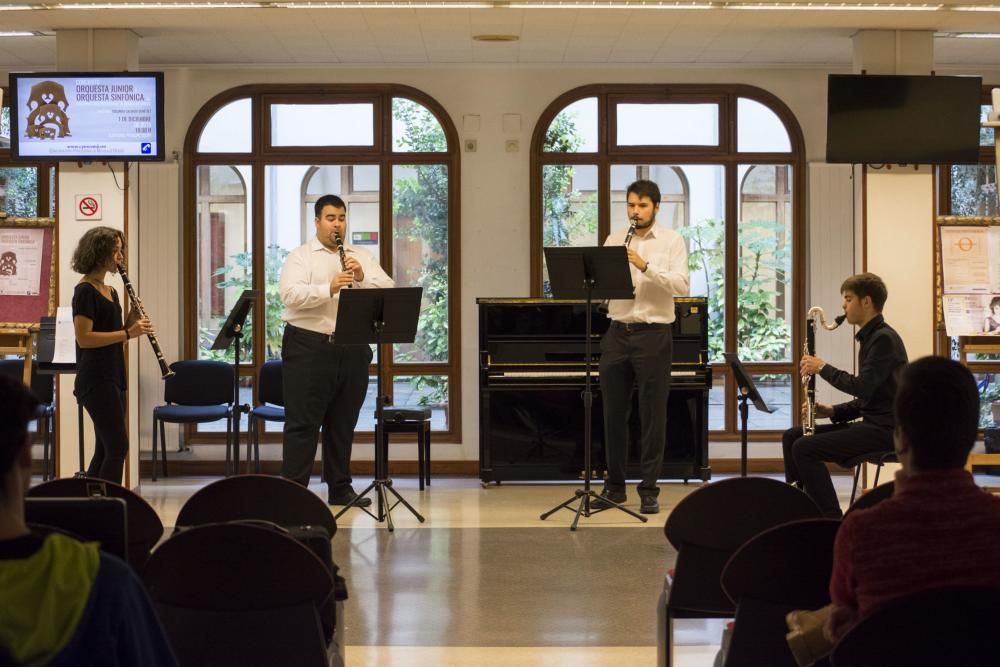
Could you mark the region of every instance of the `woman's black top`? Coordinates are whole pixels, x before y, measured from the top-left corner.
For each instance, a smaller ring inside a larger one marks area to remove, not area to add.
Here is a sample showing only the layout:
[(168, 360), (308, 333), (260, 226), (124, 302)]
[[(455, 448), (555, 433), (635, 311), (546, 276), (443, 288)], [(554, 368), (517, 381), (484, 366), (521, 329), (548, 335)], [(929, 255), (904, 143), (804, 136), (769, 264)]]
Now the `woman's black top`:
[[(125, 389), (124, 346), (122, 342), (96, 348), (81, 348), (77, 342), (76, 349), (76, 359), (77, 371), (73, 393), (78, 397), (84, 396), (94, 387), (103, 382), (111, 382), (120, 389)], [(72, 303), (72, 313), (74, 317), (83, 316), (93, 321), (93, 332), (111, 332), (123, 330), (122, 310), (117, 293), (112, 287), (113, 300), (109, 300), (91, 283), (81, 282), (75, 287)]]

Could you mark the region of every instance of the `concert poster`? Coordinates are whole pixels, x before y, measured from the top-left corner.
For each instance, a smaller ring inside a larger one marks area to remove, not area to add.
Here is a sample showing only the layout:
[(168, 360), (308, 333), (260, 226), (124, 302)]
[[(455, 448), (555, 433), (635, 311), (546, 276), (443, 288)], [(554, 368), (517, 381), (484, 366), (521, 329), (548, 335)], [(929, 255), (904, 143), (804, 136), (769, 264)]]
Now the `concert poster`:
[(38, 228), (19, 228), (7, 227), (0, 229), (0, 295), (11, 296), (38, 296), (41, 290), (41, 283), (44, 229)]

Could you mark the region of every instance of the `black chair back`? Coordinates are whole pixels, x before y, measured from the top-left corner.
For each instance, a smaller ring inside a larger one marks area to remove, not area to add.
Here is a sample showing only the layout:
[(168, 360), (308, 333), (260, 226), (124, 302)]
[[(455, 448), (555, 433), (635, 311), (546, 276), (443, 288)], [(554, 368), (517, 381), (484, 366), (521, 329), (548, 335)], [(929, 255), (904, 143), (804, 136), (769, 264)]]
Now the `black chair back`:
[(669, 542), (680, 551), (681, 545), (691, 545), (707, 549), (733, 551), (753, 536), (771, 527), (794, 520), (820, 517), (820, 513), (814, 502), (803, 492), (785, 483), (762, 477), (738, 477), (718, 481), (698, 488), (678, 503), (665, 522), (664, 531)]
[[(1000, 590), (970, 587), (942, 587), (892, 600), (850, 629), (833, 649), (831, 660), (834, 667), (853, 667), (877, 664), (881, 667), (960, 665), (964, 667), (994, 665), (998, 662), (995, 640), (996, 630), (1000, 625)], [(996, 564), (983, 564), (988, 568)]]
[(284, 526), (316, 525), (326, 528), (332, 538), (336, 531), (336, 522), (327, 504), (320, 498), (306, 488), (285, 478), (267, 475), (237, 475), (218, 480), (200, 489), (185, 502), (178, 515), (175, 525), (183, 527), (238, 520), (265, 520)]
[(182, 665), (240, 664), (251, 665), (297, 664), (322, 665), (326, 644), (321, 627), (319, 610), (332, 602), (334, 587), (332, 575), (317, 556), (290, 535), (271, 528), (238, 523), (198, 526), (176, 533), (153, 551), (142, 576)]
[(280, 360), (266, 361), (261, 369), (258, 388), (258, 395), (260, 402), (278, 406), (284, 406), (282, 364)]
[(28, 498), (82, 498), (105, 497), (124, 499), (127, 509), (128, 539), (128, 560), (136, 571), (141, 570), (147, 560), (152, 549), (163, 535), (164, 527), (157, 513), (147, 501), (137, 494), (120, 485), (100, 479), (84, 477), (75, 477), (51, 480), (30, 488), (27, 493)]
[(894, 492), (894, 482), (889, 482), (875, 487), (861, 496), (850, 506), (845, 514), (861, 509), (870, 508), (891, 497)]
[[(53, 404), (54, 386), (54, 375), (38, 373), (37, 362), (32, 364), (29, 392), (43, 405), (49, 405)], [(24, 359), (6, 359), (0, 360), (0, 374), (18, 379), (23, 381), (23, 371)]]
[(832, 572), (833, 544), (841, 521), (833, 519), (815, 518), (785, 523), (766, 530), (750, 539), (733, 554), (722, 573), (721, 585), (734, 604), (746, 597), (791, 605), (799, 609), (816, 609), (829, 603), (829, 583)]
[(180, 360), (169, 365), (175, 374), (165, 380), (164, 399), (167, 403), (191, 406), (233, 404), (233, 366), (225, 362), (206, 360)]
[(102, 550), (129, 562), (128, 547), (127, 511), (125, 500), (119, 498), (34, 498), (25, 498), (25, 519), (27, 523), (53, 527), (72, 536), (79, 536), (82, 540), (99, 542)]

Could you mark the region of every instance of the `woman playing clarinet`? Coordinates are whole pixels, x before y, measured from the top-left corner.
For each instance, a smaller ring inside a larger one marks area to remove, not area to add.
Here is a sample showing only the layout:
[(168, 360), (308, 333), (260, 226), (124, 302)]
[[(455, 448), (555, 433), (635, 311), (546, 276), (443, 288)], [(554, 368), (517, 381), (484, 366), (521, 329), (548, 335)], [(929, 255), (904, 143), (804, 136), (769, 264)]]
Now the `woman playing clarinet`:
[(104, 282), (107, 273), (115, 273), (124, 256), (124, 235), (118, 230), (103, 226), (89, 229), (79, 241), (71, 261), (72, 270), (84, 275), (73, 291), (72, 307), (76, 344), (77, 371), (73, 393), (93, 420), (96, 439), (95, 451), (87, 469), (87, 475), (121, 484), (124, 462), (128, 449), (128, 439), (125, 427), (124, 396), (126, 377), (124, 361), (124, 343), (129, 339), (152, 333), (153, 329), (149, 320), (138, 318), (138, 311), (132, 310), (127, 322), (123, 324), (122, 307), (116, 290)]

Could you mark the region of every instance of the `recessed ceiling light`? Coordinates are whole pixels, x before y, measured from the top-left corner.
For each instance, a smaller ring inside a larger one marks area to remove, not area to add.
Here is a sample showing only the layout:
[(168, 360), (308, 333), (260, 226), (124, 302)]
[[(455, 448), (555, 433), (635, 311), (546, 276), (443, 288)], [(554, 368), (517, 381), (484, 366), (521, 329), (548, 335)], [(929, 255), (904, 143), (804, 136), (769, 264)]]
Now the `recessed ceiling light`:
[(519, 36), (510, 34), (480, 34), (476, 35), (473, 35), (472, 39), (476, 41), (497, 43), (502, 42), (514, 42), (519, 41)]

